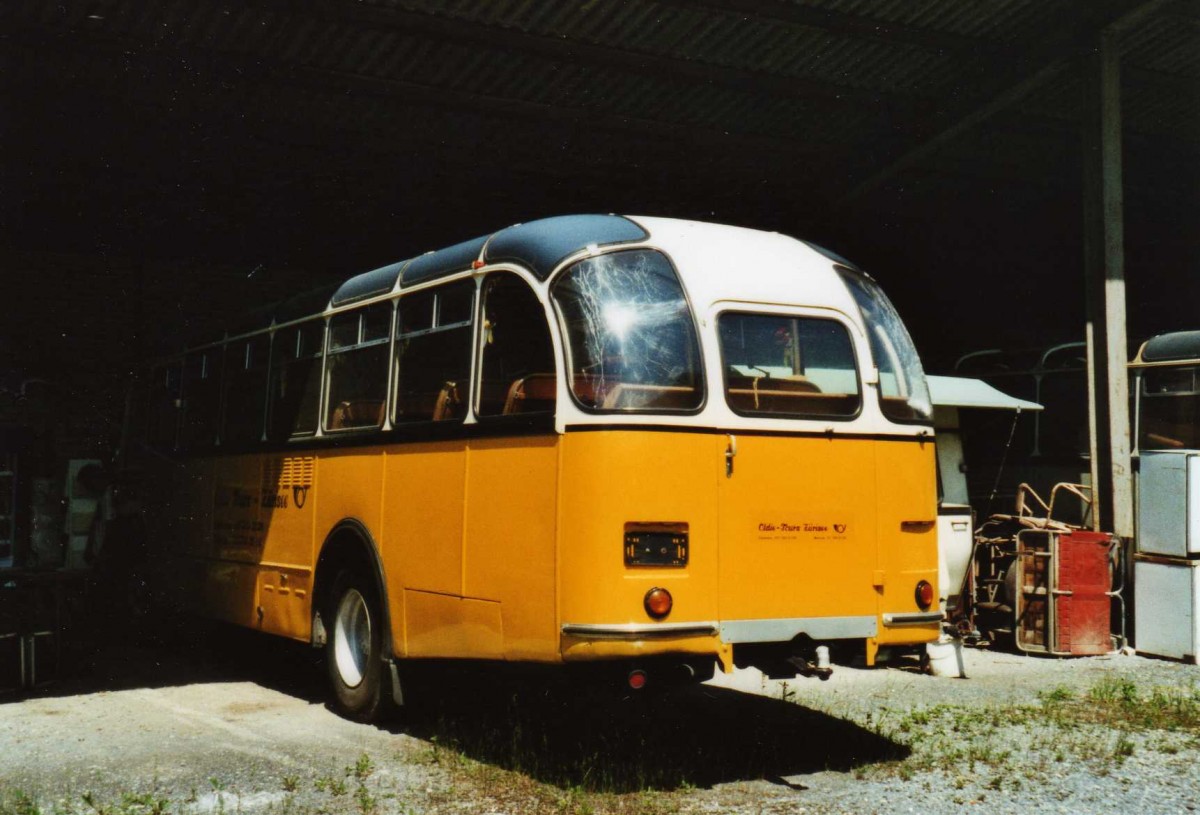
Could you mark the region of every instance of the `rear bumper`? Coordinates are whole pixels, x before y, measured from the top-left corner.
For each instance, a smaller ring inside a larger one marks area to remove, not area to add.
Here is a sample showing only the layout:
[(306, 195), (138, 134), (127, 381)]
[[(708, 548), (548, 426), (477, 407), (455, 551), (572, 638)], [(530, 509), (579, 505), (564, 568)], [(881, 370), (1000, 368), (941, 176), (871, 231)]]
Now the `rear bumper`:
[(704, 649), (703, 641), (708, 641), (708, 648), (712, 650), (737, 644), (789, 642), (801, 636), (817, 641), (846, 640), (862, 640), (880, 637), (880, 625), (885, 630), (927, 627), (935, 631), (945, 615), (940, 611), (848, 616), (650, 623), (586, 624), (565, 623), (561, 628), (565, 653), (584, 643), (604, 644), (602, 650), (607, 656), (622, 648), (647, 649), (657, 652), (668, 650), (674, 645), (684, 645), (683, 650), (693, 652)]
[(889, 628), (919, 626), (926, 626), (942, 622), (945, 616), (943, 612), (939, 610), (935, 611), (914, 613), (886, 613), (882, 615), (883, 623), (885, 627)]
[(790, 618), (662, 623), (598, 624), (563, 624), (561, 631), (563, 636), (571, 639), (633, 642), (699, 638), (714, 638), (725, 644), (787, 642), (803, 635), (815, 640), (860, 639), (878, 636), (878, 618), (874, 615), (857, 616)]
[(598, 624), (563, 624), (562, 629), (563, 636), (595, 640), (618, 640), (637, 641), (651, 639), (655, 640), (681, 638), (710, 637), (718, 632), (718, 624), (711, 622), (697, 622), (695, 623), (619, 624), (610, 625)]

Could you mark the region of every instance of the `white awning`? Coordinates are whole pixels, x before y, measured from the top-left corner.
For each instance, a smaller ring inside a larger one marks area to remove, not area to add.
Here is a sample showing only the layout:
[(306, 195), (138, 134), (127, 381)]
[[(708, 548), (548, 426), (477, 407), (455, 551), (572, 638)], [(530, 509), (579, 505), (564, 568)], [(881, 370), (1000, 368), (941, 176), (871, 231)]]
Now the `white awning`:
[(980, 408), (1034, 411), (1039, 411), (1043, 409), (1041, 404), (1009, 396), (981, 380), (972, 378), (929, 375), (927, 379), (929, 388), (934, 406), (967, 408)]

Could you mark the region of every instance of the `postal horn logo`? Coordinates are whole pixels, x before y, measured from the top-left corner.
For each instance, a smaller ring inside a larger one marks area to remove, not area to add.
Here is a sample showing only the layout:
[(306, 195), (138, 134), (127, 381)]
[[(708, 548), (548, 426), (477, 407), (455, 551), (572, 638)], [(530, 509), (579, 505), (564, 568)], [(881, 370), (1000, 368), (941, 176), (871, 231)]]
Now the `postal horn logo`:
[(307, 498), (308, 486), (293, 486), (293, 503), (296, 508), (303, 508)]
[(833, 527), (836, 533), (841, 534), (846, 531), (847, 525), (845, 524), (838, 524), (834, 523)]

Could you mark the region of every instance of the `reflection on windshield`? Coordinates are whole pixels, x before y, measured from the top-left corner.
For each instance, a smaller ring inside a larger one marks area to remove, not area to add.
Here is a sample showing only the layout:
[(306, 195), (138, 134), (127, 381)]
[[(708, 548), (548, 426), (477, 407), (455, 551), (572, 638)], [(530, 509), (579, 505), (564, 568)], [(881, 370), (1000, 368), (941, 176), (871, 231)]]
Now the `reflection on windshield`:
[(921, 363), (908, 332), (895, 309), (879, 287), (867, 277), (839, 267), (839, 273), (859, 307), (864, 321), (874, 362), (879, 372), (879, 388), (882, 412), (889, 418), (900, 421), (931, 421), (932, 405)]
[(647, 250), (631, 250), (585, 259), (568, 268), (553, 286), (553, 296), (566, 332), (573, 394), (585, 408), (605, 410), (675, 410), (699, 408), (703, 397), (700, 375), (700, 355), (691, 313), (673, 268), (662, 254)]

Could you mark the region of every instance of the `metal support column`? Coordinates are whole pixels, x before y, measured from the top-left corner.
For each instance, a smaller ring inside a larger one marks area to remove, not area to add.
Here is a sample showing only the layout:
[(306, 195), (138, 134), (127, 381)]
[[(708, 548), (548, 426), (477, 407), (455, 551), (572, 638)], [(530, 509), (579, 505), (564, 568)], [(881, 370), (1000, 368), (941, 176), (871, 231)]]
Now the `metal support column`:
[(1133, 502), (1127, 362), (1126, 307), (1124, 256), (1122, 171), (1122, 121), (1120, 103), (1119, 31), (1110, 29), (1100, 34), (1097, 52), (1087, 58), (1084, 85), (1086, 97), (1084, 108), (1084, 257), (1086, 284), (1091, 468), (1094, 501), (1093, 527), (1113, 532), (1127, 540), (1133, 536)]

